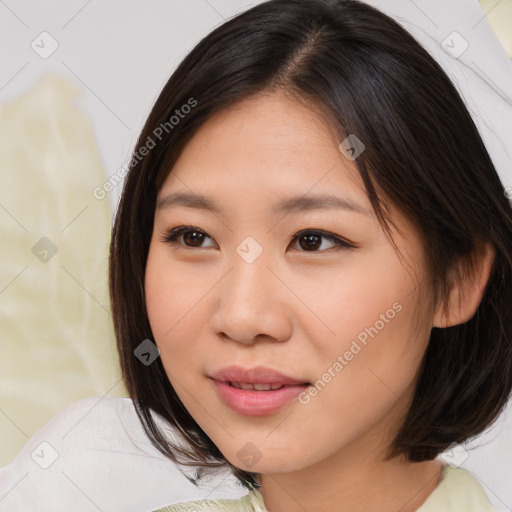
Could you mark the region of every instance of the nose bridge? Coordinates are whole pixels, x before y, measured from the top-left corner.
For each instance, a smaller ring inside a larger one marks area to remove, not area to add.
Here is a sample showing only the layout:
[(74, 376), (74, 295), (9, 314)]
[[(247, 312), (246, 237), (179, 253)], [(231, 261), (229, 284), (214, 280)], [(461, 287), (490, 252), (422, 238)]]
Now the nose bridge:
[(283, 299), (282, 292), (278, 288), (282, 285), (269, 269), (273, 267), (271, 251), (265, 251), (261, 244), (253, 240), (246, 239), (236, 247), (235, 251), (229, 258), (228, 264), (230, 269), (224, 279), (219, 291), (218, 309), (215, 315), (215, 329), (235, 340), (247, 343), (253, 342), (256, 337), (262, 334), (275, 339), (288, 337), (289, 321), (286, 316), (286, 308), (279, 302)]
[(229, 294), (233, 300), (243, 301), (240, 305), (246, 304), (250, 307), (255, 307), (264, 297), (272, 286), (271, 279), (273, 276), (269, 269), (271, 265), (270, 251), (264, 249), (262, 245), (254, 237), (246, 237), (235, 249), (234, 253), (230, 259), (231, 267), (231, 271), (227, 277), (230, 290)]

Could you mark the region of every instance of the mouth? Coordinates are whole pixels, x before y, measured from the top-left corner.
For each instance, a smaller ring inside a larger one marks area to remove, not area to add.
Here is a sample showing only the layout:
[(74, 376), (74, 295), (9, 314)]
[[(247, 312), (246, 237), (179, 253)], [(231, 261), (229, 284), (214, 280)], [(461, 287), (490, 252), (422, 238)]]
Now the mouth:
[[(291, 387), (292, 385), (281, 384), (249, 383), (236, 382), (228, 381), (227, 383), (232, 387), (243, 390), (267, 391), (274, 390), (278, 390), (287, 387)], [(310, 383), (303, 383), (301, 384), (294, 384), (293, 386), (301, 385), (302, 386), (306, 386)]]
[(289, 404), (301, 394), (311, 384), (307, 381), (290, 377), (275, 370), (263, 367), (257, 367), (246, 369), (236, 366), (230, 366), (219, 371), (210, 377), (217, 393), (222, 402), (236, 413), (247, 416), (261, 416), (270, 415), (277, 412), (284, 406)]
[(284, 386), (308, 385), (311, 384), (304, 379), (299, 379), (291, 377), (271, 368), (260, 366), (246, 369), (239, 366), (233, 365), (224, 368), (213, 374), (211, 378), (220, 382), (224, 382), (239, 389), (266, 391), (273, 389), (278, 389)]

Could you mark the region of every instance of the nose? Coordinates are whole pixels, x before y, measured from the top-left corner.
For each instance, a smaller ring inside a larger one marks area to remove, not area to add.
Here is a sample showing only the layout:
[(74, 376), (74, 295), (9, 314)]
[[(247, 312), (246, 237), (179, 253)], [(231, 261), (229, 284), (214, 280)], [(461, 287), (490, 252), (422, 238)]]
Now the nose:
[(271, 261), (262, 254), (254, 261), (249, 263), (235, 253), (230, 262), (231, 266), (227, 274), (215, 288), (216, 292), (215, 311), (211, 320), (214, 331), (217, 336), (225, 339), (248, 345), (264, 340), (276, 342), (282, 342), (290, 338), (292, 331), (292, 321), (291, 308), (293, 304), (293, 295), (278, 276), (279, 272), (271, 268)]

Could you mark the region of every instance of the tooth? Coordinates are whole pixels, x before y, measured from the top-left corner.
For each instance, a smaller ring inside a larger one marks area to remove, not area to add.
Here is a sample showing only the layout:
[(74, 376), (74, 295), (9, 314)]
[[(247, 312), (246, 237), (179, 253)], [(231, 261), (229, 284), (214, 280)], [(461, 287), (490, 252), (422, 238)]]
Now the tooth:
[(246, 383), (234, 382), (230, 382), (230, 385), (238, 389), (249, 390), (253, 390), (264, 391), (280, 389), (285, 386), (278, 384), (258, 384)]
[(263, 391), (267, 391), (271, 389), (271, 385), (269, 384), (255, 384), (253, 385), (255, 390)]

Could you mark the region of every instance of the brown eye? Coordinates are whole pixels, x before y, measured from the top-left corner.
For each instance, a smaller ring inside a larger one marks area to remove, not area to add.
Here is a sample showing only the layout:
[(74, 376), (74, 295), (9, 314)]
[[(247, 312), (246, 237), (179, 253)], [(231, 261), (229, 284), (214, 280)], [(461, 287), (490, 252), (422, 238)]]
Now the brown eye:
[(187, 231), (182, 234), (185, 244), (189, 246), (197, 247), (201, 246), (203, 242), (204, 234), (196, 231)]
[[(172, 244), (185, 245), (186, 247), (197, 248), (203, 248), (202, 244), (206, 238), (210, 238), (208, 235), (198, 228), (191, 226), (179, 226), (167, 232), (161, 241)], [(184, 243), (182, 244), (177, 240), (181, 237)]]
[[(297, 241), (300, 247), (306, 252), (321, 252), (335, 247), (339, 249), (342, 248), (355, 248), (355, 246), (335, 236), (319, 231), (314, 231), (310, 230), (308, 231), (302, 231), (293, 238), (298, 240)], [(317, 250), (322, 247), (322, 239), (328, 241), (334, 245), (331, 247), (324, 247), (320, 250)]]

